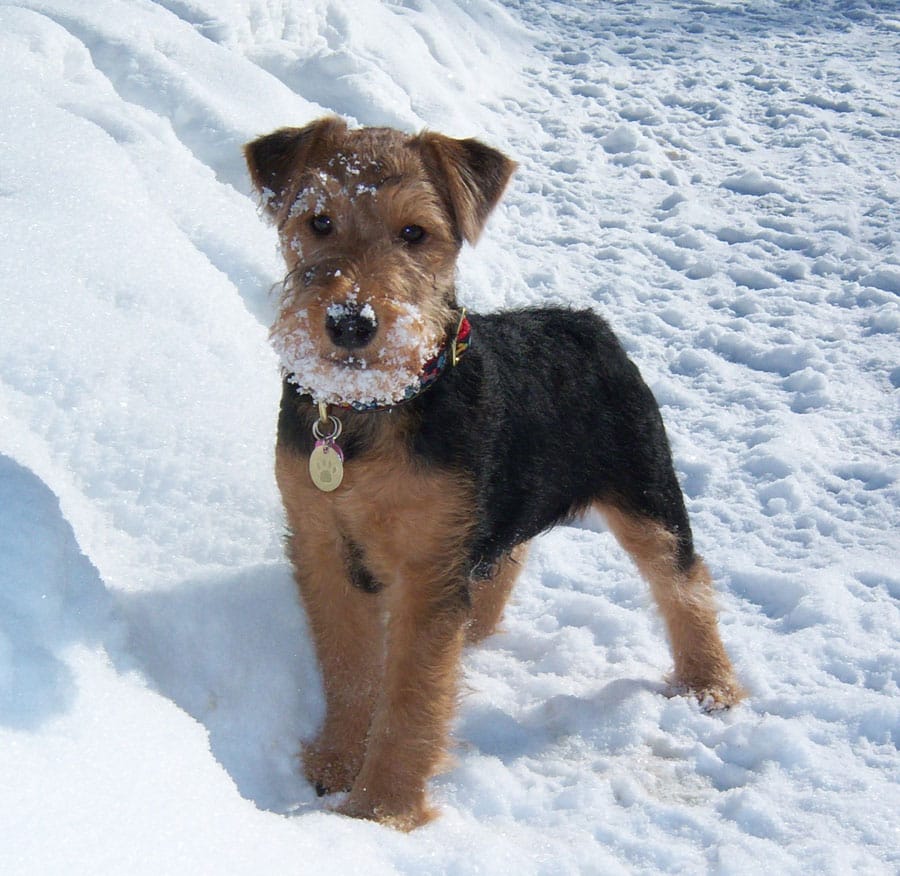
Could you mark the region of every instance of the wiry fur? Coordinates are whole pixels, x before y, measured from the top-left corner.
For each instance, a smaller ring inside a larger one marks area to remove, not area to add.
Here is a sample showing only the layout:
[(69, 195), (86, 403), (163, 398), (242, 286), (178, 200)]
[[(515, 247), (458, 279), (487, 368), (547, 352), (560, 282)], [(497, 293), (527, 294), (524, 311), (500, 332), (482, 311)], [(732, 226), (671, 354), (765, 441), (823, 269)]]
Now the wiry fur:
[[(434, 815), (426, 800), (426, 781), (441, 762), (454, 703), (461, 648), (495, 629), (530, 537), (592, 506), (605, 514), (611, 529), (648, 581), (667, 625), (675, 659), (675, 682), (710, 708), (730, 706), (742, 696), (718, 634), (710, 576), (695, 548), (662, 421), (654, 398), (607, 324), (593, 312), (548, 308), (470, 317), (472, 345), (460, 362), (412, 401), (365, 412), (334, 408), (343, 425), (344, 481), (334, 492), (323, 493), (312, 484), (307, 466), (318, 412), (311, 394), (300, 393), (287, 375), (279, 418), (276, 472), (290, 527), (288, 551), (307, 611), (323, 674), (327, 712), (320, 734), (304, 751), (305, 773), (321, 792), (350, 791), (339, 811), (411, 829)], [(252, 178), (279, 233), (288, 271), (273, 339), (302, 336), (303, 352), (339, 369), (395, 367), (380, 348), (400, 307), (414, 309), (422, 345), (410, 344), (414, 366), (424, 350), (452, 335), (460, 317), (454, 289), (454, 262), (463, 241), (475, 242), (515, 166), (502, 154), (474, 140), (454, 140), (432, 132), (412, 137), (387, 129), (350, 130), (338, 119), (324, 119), (300, 129), (283, 129), (247, 145), (245, 151)], [(349, 350), (327, 331), (327, 314), (349, 302), (365, 302), (377, 315), (375, 338)], [(411, 243), (402, 236), (410, 225), (425, 229), (425, 239)], [(316, 232), (314, 218), (328, 215), (329, 232)]]

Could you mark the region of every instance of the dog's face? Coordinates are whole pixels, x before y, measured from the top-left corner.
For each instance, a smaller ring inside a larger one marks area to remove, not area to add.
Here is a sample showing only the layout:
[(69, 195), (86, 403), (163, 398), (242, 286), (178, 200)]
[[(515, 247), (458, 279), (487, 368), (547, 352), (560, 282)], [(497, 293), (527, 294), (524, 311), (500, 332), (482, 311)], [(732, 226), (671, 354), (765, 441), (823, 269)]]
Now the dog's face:
[(474, 242), (505, 186), (515, 165), (500, 153), (474, 140), (455, 140), (435, 134), (409, 136), (390, 129), (366, 128), (350, 131), (341, 120), (328, 118), (301, 128), (282, 129), (248, 144), (244, 149), (251, 176), (269, 216), (276, 222), (288, 271), (271, 337), (283, 364), (300, 390), (328, 403), (373, 402), (387, 404), (399, 401), (458, 321), (454, 287), (455, 262), (463, 239)]

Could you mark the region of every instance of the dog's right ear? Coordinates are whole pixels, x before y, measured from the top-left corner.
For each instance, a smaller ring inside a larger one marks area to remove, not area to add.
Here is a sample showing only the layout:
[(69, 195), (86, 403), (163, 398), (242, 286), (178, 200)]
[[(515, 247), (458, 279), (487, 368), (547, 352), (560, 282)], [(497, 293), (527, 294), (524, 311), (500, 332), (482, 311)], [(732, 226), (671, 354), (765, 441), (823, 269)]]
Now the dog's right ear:
[(246, 144), (243, 151), (253, 184), (261, 197), (263, 207), (270, 218), (277, 219), (285, 204), (286, 196), (289, 192), (293, 178), (304, 169), (315, 146), (334, 134), (344, 133), (347, 126), (342, 119), (335, 117), (324, 117), (301, 128), (289, 127), (279, 129)]

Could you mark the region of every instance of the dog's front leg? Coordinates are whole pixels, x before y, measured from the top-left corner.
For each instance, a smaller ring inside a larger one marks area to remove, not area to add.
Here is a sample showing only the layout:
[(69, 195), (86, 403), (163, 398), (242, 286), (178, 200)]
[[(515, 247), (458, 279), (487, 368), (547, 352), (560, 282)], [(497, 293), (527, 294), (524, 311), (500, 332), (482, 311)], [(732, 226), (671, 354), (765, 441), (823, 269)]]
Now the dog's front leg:
[(388, 606), (387, 657), (382, 688), (370, 731), (364, 764), (341, 811), (352, 816), (374, 819), (408, 831), (430, 820), (435, 815), (426, 802), (426, 782), (443, 760), (448, 727), (456, 700), (458, 674), (468, 608), (464, 581), (440, 581), (423, 584), (421, 576), (403, 576), (387, 590)]
[(331, 505), (310, 483), (306, 459), (278, 447), (276, 473), (291, 531), (286, 546), (306, 612), (322, 676), (326, 706), (325, 721), (316, 739), (303, 747), (303, 766), (308, 779), (320, 793), (349, 791), (364, 759), (366, 739), (378, 693), (384, 656), (383, 644), (384, 632), (382, 597), (375, 587), (366, 587), (354, 570), (358, 565), (353, 547), (342, 535)]
[(324, 723), (316, 739), (304, 746), (303, 760), (306, 776), (320, 794), (349, 790), (363, 763), (366, 738), (378, 692), (383, 656), (383, 623), (379, 603), (382, 595), (364, 592), (352, 584), (341, 550), (343, 545), (327, 531), (318, 529), (307, 520), (306, 525), (291, 536), (290, 551), (322, 674), (326, 706)]

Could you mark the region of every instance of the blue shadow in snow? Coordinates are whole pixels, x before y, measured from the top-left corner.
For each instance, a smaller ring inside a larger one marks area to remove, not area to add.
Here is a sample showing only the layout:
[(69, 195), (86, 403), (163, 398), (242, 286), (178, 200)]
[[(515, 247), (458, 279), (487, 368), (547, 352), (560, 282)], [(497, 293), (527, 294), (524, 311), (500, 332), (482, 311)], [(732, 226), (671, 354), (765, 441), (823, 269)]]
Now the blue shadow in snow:
[(287, 562), (250, 567), (184, 582), (175, 589), (116, 594), (116, 605), (129, 630), (125, 653), (130, 668), (135, 664), (158, 692), (172, 701), (206, 727), (211, 752), (234, 781), (241, 795), (262, 809), (287, 814), (316, 801), (315, 792), (302, 777), (298, 757), (301, 739), (313, 736), (324, 709), (319, 672), (289, 566)]
[(75, 681), (61, 653), (74, 642), (96, 642), (102, 639), (111, 618), (111, 600), (97, 571), (81, 551), (71, 527), (62, 514), (57, 496), (32, 472), (6, 456), (0, 455), (0, 724), (17, 729), (36, 730), (47, 720), (69, 708), (76, 693)]

